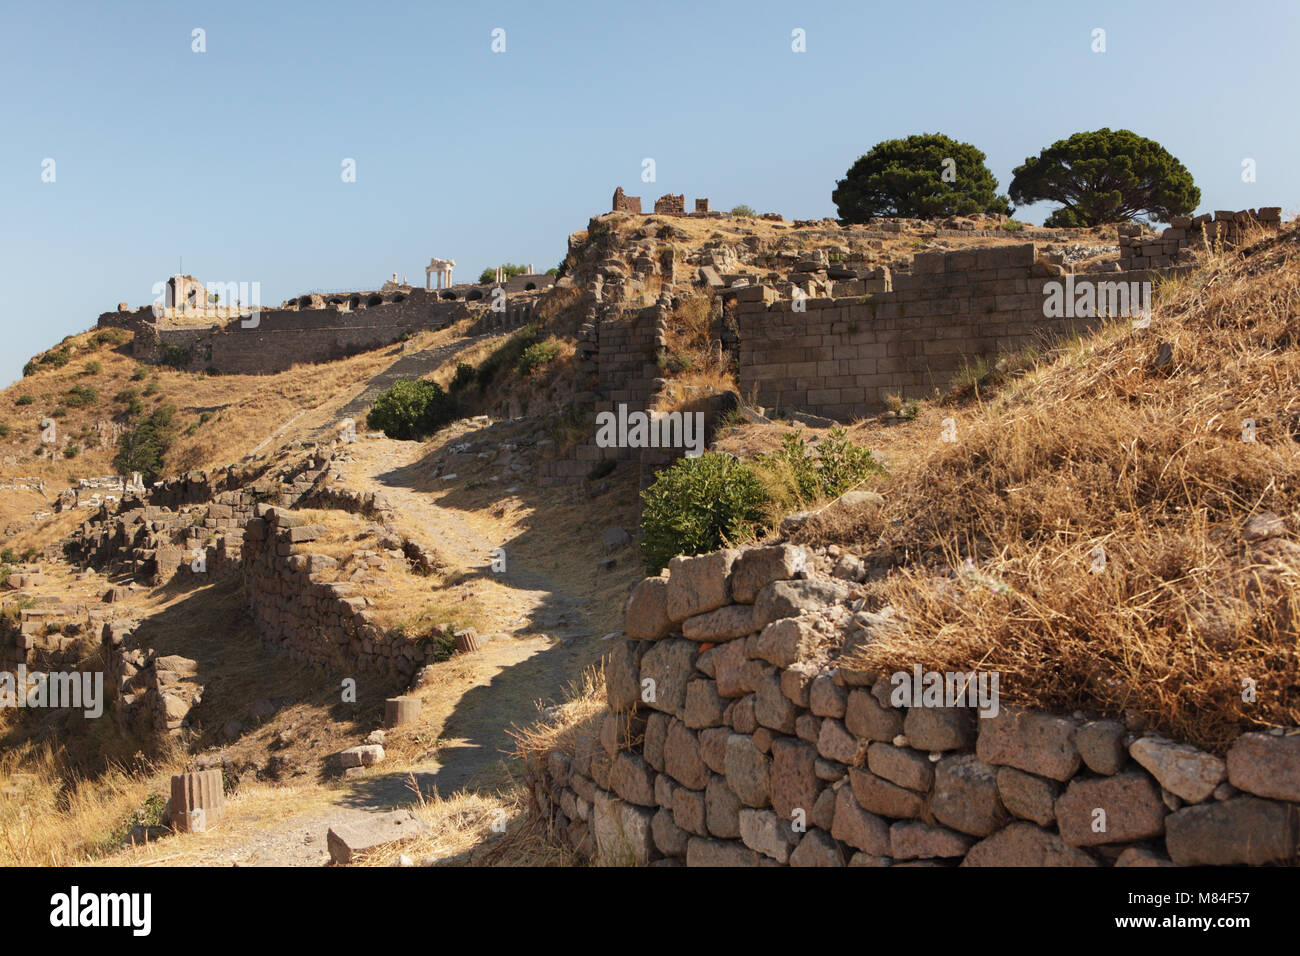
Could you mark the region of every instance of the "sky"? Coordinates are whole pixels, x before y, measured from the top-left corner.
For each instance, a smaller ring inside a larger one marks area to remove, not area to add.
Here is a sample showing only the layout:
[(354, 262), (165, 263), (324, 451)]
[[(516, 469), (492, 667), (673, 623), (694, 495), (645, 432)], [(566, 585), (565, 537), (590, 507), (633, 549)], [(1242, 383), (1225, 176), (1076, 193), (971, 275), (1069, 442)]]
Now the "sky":
[[(134, 307), (153, 302), (155, 284), (181, 269), (205, 282), (259, 282), (263, 306), (309, 290), (374, 289), (394, 273), (419, 284), (431, 256), (455, 259), (455, 281), (474, 281), (483, 269), (507, 261), (548, 269), (563, 260), (568, 235), (608, 209), (616, 185), (650, 206), (663, 193), (709, 198), (715, 210), (745, 204), (794, 219), (836, 215), (830, 192), (854, 160), (882, 140), (935, 131), (978, 146), (1005, 193), (1014, 168), (1043, 148), (1082, 129), (1127, 128), (1160, 142), (1189, 168), (1203, 194), (1199, 211), (1280, 205), (1288, 219), (1300, 209), (1300, 128), (1291, 112), (1300, 39), (1300, 4), (1287, 0), (1240, 5), (1217, 2), (815, 2), (418, 2), (43, 2), (0, 5), (0, 331), (0, 384), (14, 381), (26, 361), (125, 301)], [(1019, 209), (1017, 218), (1041, 223), (1052, 205)], [(653, 159), (655, 182), (642, 182), (645, 159)], [(1254, 181), (1244, 181), (1242, 163), (1253, 159)]]

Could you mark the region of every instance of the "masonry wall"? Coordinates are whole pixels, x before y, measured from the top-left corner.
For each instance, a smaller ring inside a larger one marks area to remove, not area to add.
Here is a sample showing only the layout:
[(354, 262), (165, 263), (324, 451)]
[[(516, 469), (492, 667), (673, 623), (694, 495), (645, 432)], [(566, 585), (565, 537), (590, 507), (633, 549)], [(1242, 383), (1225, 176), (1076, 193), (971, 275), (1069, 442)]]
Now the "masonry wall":
[(304, 517), (277, 507), (250, 521), (245, 530), (242, 571), (248, 607), (264, 645), (322, 672), (346, 674), (358, 670), (406, 680), (429, 659), (428, 648), (376, 625), (366, 599), (358, 594), (355, 584), (320, 580), (316, 574), (337, 564), (330, 556), (312, 553), (310, 543), (324, 531), (318, 526), (308, 525)]
[[(796, 408), (843, 420), (880, 411), (890, 394), (920, 398), (947, 387), (966, 359), (1042, 342), (1043, 336), (1065, 335), (1096, 327), (1103, 320), (1096, 317), (1044, 317), (1045, 285), (1051, 281), (1065, 282), (1062, 268), (1038, 262), (1034, 243), (964, 251), (921, 253), (913, 258), (912, 274), (893, 273), (892, 290), (847, 298), (804, 298), (805, 312), (795, 312), (793, 299), (777, 299), (775, 291), (760, 285), (735, 291), (740, 345), (739, 366), (741, 393), (747, 396), (756, 388), (760, 405)], [(1076, 282), (1125, 283), (1150, 281), (1151, 271), (1080, 274)]]
[(1245, 733), (1221, 756), (1141, 732), (1140, 725), (1080, 713), (1064, 715), (1000, 708), (997, 716), (981, 717), (968, 707), (893, 706), (890, 681), (854, 666), (852, 651), (891, 624), (890, 612), (854, 612), (849, 584), (812, 574), (800, 548), (782, 545), (674, 559), (664, 576), (643, 580), (631, 593), (626, 612), (627, 641), (611, 650), (605, 666), (607, 709), (578, 728), (565, 746), (528, 756), (528, 777), (535, 805), (556, 841), (591, 859), (607, 863), (704, 866), (1081, 866), (1255, 865), (1295, 863), (1300, 840), (1300, 733)]

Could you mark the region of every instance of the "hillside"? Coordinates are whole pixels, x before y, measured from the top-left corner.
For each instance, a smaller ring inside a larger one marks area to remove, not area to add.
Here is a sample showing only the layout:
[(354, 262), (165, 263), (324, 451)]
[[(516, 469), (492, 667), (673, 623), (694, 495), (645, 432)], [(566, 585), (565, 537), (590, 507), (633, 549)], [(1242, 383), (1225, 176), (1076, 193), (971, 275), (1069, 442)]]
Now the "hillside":
[[(574, 863), (543, 831), (527, 756), (551, 752), (599, 714), (604, 679), (594, 670), (621, 642), (626, 596), (644, 577), (639, 495), (681, 450), (597, 446), (591, 416), (615, 405), (703, 412), (712, 449), (752, 463), (798, 434), (817, 457), (837, 423), (770, 386), (765, 368), (797, 365), (805, 394), (855, 389), (888, 401), (846, 422), (846, 437), (886, 466), (843, 501), (825, 495), (776, 512), (756, 543), (806, 546), (816, 572), (851, 584), (853, 612), (889, 612), (899, 624), (858, 647), (851, 666), (870, 671), (998, 671), (1007, 704), (1119, 718), (1214, 751), (1244, 732), (1300, 724), (1296, 442), (1300, 442), (1300, 370), (1294, 355), (1300, 281), (1295, 224), (1262, 229), (1230, 247), (1100, 228), (1050, 231), (997, 220), (887, 221), (862, 227), (734, 216), (639, 216), (613, 211), (571, 236), (561, 280), (529, 298), (526, 324), (486, 331), (477, 316), (349, 357), (260, 375), (183, 371), (137, 357), (128, 331), (104, 327), (64, 339), (0, 395), (5, 661), (107, 673), (110, 719), (91, 723), (65, 713), (0, 711), (0, 810), (6, 862), (318, 864), (328, 860), (324, 832), (338, 822), (408, 805), (432, 828), (420, 841), (365, 858), (368, 862)], [(1100, 315), (1064, 335), (1018, 330), (1053, 277), (1119, 275), (1137, 241), (1178, 244), (1156, 286), (1150, 325)], [(957, 269), (990, 283), (988, 311), (953, 307), (960, 325), (1000, 324), (977, 353), (898, 358), (925, 368), (925, 384), (895, 386), (881, 364), (899, 337), (929, 340), (933, 308), (877, 316), (873, 304), (925, 302), (931, 286), (958, 290)], [(132, 825), (158, 825), (172, 773), (220, 767), (228, 790), (227, 821), (207, 834), (149, 830), (150, 846), (122, 848)], [(401, 378), (427, 378), (445, 389), (455, 413), (414, 441), (365, 427), (366, 412)], [(120, 437), (170, 405), (169, 441), (143, 494), (74, 487), (79, 479), (113, 476)], [(794, 328), (805, 298), (813, 316), (866, 351), (758, 359), (750, 315)], [(384, 730), (386, 699), (418, 699), (418, 718)], [(381, 762), (348, 768), (340, 752), (382, 745)], [(859, 329), (853, 308), (870, 308), (875, 330)], [(356, 679), (357, 698), (339, 697), (344, 679)]]

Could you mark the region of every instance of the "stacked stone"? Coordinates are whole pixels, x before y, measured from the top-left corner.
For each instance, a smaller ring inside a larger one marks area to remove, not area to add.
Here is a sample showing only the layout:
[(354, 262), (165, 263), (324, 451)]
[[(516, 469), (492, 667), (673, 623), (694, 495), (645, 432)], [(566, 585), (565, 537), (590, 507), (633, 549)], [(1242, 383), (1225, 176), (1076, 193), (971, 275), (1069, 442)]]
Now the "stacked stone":
[(1142, 227), (1136, 224), (1119, 225), (1120, 265), (1125, 270), (1161, 269), (1189, 261), (1190, 250), (1220, 242), (1234, 246), (1255, 229), (1274, 231), (1281, 225), (1281, 207), (1264, 207), (1238, 211), (1218, 211), (1195, 217), (1173, 217), (1169, 227), (1163, 230), (1159, 237), (1143, 235)]
[(109, 708), (120, 734), (134, 734), (156, 752), (166, 738), (179, 736), (188, 728), (190, 711), (201, 702), (204, 688), (199, 679), (197, 662), (175, 655), (157, 656), (153, 650), (142, 645), (132, 632), (132, 625), (125, 622), (105, 622), (101, 632), (102, 658), (105, 663), (104, 687)]
[[(562, 844), (601, 862), (665, 865), (922, 866), (1129, 866), (1266, 864), (1294, 862), (1300, 842), (1300, 735), (1242, 734), (1223, 758), (1113, 721), (1003, 708), (986, 718), (965, 707), (893, 706), (890, 681), (852, 667), (852, 651), (894, 625), (888, 613), (850, 612), (848, 586), (811, 576), (802, 549), (780, 545), (674, 559), (665, 574), (637, 584), (626, 607), (626, 640), (606, 661), (607, 710), (575, 735), (573, 744), (531, 760), (529, 772), (539, 808)], [(826, 621), (847, 621), (828, 644)]]
[(247, 524), (242, 555), (243, 585), (258, 635), (266, 646), (325, 673), (358, 670), (406, 680), (428, 660), (428, 650), (396, 632), (389, 632), (375, 624), (367, 601), (352, 583), (321, 580), (318, 573), (337, 565), (334, 559), (305, 549), (325, 531), (322, 526), (307, 524), (304, 517), (278, 507), (259, 506), (260, 515)]
[[(953, 378), (972, 355), (992, 355), (1040, 342), (1043, 332), (1063, 334), (1101, 325), (1103, 315), (1046, 317), (1047, 283), (1061, 281), (1062, 267), (1040, 262), (1034, 243), (1025, 243), (966, 250), (923, 252), (913, 257), (911, 273), (873, 273), (862, 281), (868, 296), (781, 298), (779, 290), (765, 286), (725, 290), (723, 303), (735, 296), (734, 312), (740, 339), (739, 372), (742, 395), (757, 393), (759, 405), (791, 407), (842, 420), (868, 415), (885, 408), (887, 396), (923, 397)], [(1151, 272), (1145, 270), (1089, 275), (1085, 281), (1123, 285), (1127, 303), (1132, 284), (1150, 280)]]

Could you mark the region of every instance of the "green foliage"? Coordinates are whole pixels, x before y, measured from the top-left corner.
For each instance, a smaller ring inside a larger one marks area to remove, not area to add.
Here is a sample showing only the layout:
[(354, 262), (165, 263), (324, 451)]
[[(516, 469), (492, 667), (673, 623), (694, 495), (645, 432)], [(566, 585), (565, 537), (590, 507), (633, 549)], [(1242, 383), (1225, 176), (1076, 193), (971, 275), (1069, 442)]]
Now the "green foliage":
[(148, 371), (144, 366), (140, 366), (135, 369), (130, 377), (132, 381), (140, 381), (148, 376)]
[(22, 377), (27, 377), (35, 373), (39, 367), (37, 361), (33, 359), (24, 364), (22, 372)]
[(482, 362), (476, 373), (477, 384), (482, 389), (492, 384), (502, 370), (517, 367), (520, 358), (526, 349), (538, 341), (540, 336), (540, 327), (535, 323), (529, 323), (521, 328)]
[(0, 439), (7, 438), (12, 433), (12, 428), (7, 424), (0, 424)]
[(127, 406), (129, 414), (133, 417), (140, 414), (143, 410), (143, 406), (138, 389), (123, 389), (115, 396), (114, 400)]
[(400, 440), (420, 440), (455, 419), (457, 404), (436, 382), (423, 379), (399, 379), (391, 388), (376, 399), (366, 418), (366, 428), (381, 430), (389, 437)]
[(35, 398), (30, 394), (21, 394), (16, 401), (16, 405), (21, 406), (27, 406), (35, 403)]
[(559, 342), (553, 338), (542, 342), (534, 343), (523, 350), (516, 365), (518, 373), (524, 376), (530, 376), (538, 368), (552, 361), (559, 353), (561, 347)]
[(762, 486), (752, 470), (731, 456), (707, 451), (699, 457), (681, 459), (657, 475), (655, 481), (642, 495), (644, 505), (642, 517), (642, 556), (648, 573), (657, 574), (674, 555), (707, 553), (729, 544), (752, 540), (763, 527), (766, 499)]
[(729, 212), (729, 215), (744, 218), (757, 218), (757, 213), (753, 208), (745, 204), (741, 204), (733, 207)]
[(82, 374), (88, 376), (99, 375), (102, 371), (102, 363), (96, 360), (90, 360), (84, 365)]
[(67, 408), (62, 405), (55, 407), (51, 413), (51, 417), (58, 419), (66, 417), (67, 413)]
[(39, 365), (60, 368), (66, 366), (70, 359), (70, 349), (66, 346), (60, 346), (60, 347), (45, 353), (36, 360)]
[(127, 338), (127, 334), (123, 329), (109, 328), (96, 333), (92, 340), (93, 344), (97, 347), (103, 347), (104, 345), (115, 346), (122, 344)]
[(455, 374), (449, 385), (449, 391), (453, 394), (457, 394), (474, 383), (476, 374), (473, 365), (461, 361), (457, 366)]
[(160, 360), (161, 364), (178, 369), (184, 369), (191, 363), (193, 356), (192, 350), (181, 346), (169, 345), (164, 348)]
[(997, 181), (985, 164), (985, 155), (973, 145), (956, 141), (941, 134), (918, 134), (879, 143), (852, 165), (831, 194), (841, 219), (851, 223), (864, 223), (875, 217), (890, 216), (930, 219), (955, 215), (1010, 214), (1008, 199), (996, 193)]
[(839, 495), (861, 483), (870, 476), (884, 473), (884, 468), (875, 460), (870, 451), (849, 441), (844, 427), (835, 427), (817, 446), (817, 454), (812, 454), (801, 435), (793, 433), (784, 436), (780, 450), (770, 455), (759, 455), (753, 466), (761, 473), (769, 495), (777, 504), (786, 509), (805, 506)]
[(72, 459), (78, 456), (81, 450), (80, 446), (76, 444), (70, 444), (63, 449), (63, 454), (66, 459)]
[(129, 474), (139, 470), (146, 485), (162, 476), (166, 456), (175, 438), (176, 426), (174, 422), (175, 407), (164, 403), (119, 436), (113, 464), (119, 474)]
[(147, 397), (155, 395), (160, 391), (160, 387), (158, 381), (155, 379), (148, 382), (141, 394)]
[[(526, 274), (528, 270), (526, 265), (521, 265), (510, 263), (503, 263), (502, 267), (504, 270), (506, 281), (516, 276)], [(493, 266), (484, 269), (479, 278), (479, 284), (490, 284), (496, 282), (496, 270)]]
[(98, 394), (96, 389), (88, 385), (80, 385), (69, 389), (65, 396), (65, 404), (71, 407), (80, 408), (92, 405), (98, 401)]
[(1133, 219), (1142, 213), (1154, 221), (1167, 222), (1174, 216), (1192, 212), (1200, 202), (1200, 192), (1185, 166), (1156, 142), (1124, 129), (1114, 131), (1105, 128), (1091, 132), (1080, 132), (1045, 149), (1014, 170), (1009, 194), (1020, 205), (1046, 200), (1063, 204), (1044, 223), (1051, 227), (1079, 227)]

